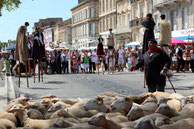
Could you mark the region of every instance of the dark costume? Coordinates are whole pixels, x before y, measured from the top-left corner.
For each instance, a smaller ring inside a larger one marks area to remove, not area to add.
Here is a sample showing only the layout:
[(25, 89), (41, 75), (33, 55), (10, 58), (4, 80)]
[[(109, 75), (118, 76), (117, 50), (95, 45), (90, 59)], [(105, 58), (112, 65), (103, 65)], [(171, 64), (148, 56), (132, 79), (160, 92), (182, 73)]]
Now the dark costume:
[(17, 34), (16, 45), (16, 50), (14, 55), (14, 59), (17, 60), (19, 60), (19, 62), (26, 63), (26, 62), (28, 59), (28, 55), (29, 55), (28, 51), (27, 40), (27, 36), (25, 35), (26, 33), (26, 28), (25, 26), (21, 26), (18, 30)]
[(155, 23), (152, 19), (147, 19), (143, 24), (143, 25), (145, 28), (144, 37), (143, 41), (143, 45), (142, 54), (144, 54), (148, 49), (148, 41), (151, 39), (155, 39), (154, 33), (154, 29)]
[(38, 32), (34, 35), (33, 45), (32, 52), (32, 58), (35, 59), (40, 59), (44, 57), (45, 57), (45, 47), (44, 42), (43, 45), (40, 41), (40, 47), (38, 44), (38, 39), (36, 38), (40, 38), (41, 35), (42, 39), (42, 43), (44, 40), (44, 37), (42, 33)]
[(105, 55), (103, 48), (103, 43), (102, 45), (103, 41), (103, 38), (98, 38), (98, 43), (99, 41), (97, 48), (97, 55), (100, 56)]
[(159, 48), (158, 48), (154, 51), (152, 52), (148, 51), (145, 53), (143, 59), (136, 65), (136, 69), (138, 69), (143, 66), (145, 67), (145, 72), (146, 82), (148, 86), (148, 91), (151, 92), (155, 92), (156, 90), (164, 92), (164, 88), (166, 84), (166, 81), (165, 76), (159, 74), (162, 70), (164, 66), (165, 67), (169, 69), (171, 64), (171, 61), (169, 57), (164, 51)]

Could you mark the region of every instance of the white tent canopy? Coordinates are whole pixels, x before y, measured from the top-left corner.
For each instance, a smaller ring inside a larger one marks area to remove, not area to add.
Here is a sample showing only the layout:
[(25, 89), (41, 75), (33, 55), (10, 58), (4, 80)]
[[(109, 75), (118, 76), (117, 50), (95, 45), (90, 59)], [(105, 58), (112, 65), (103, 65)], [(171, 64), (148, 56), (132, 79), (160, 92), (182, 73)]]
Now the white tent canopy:
[(55, 50), (50, 47), (49, 47), (44, 48), (48, 51), (53, 51)]
[(140, 43), (138, 42), (132, 42), (125, 45), (127, 46), (131, 46), (140, 45)]

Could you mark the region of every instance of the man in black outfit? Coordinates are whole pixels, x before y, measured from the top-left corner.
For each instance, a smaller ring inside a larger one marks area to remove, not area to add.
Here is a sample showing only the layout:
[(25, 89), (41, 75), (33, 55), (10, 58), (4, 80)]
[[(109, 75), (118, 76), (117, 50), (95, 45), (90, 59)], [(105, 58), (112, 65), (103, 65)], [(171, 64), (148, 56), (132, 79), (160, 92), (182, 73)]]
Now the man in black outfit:
[(159, 91), (164, 92), (164, 88), (166, 84), (166, 80), (165, 76), (160, 74), (162, 70), (165, 72), (170, 68), (171, 62), (170, 58), (169, 57), (162, 49), (157, 47), (157, 41), (154, 39), (150, 39), (148, 43), (148, 51), (144, 54), (143, 59), (134, 66), (131, 67), (131, 71), (137, 70), (143, 66), (145, 67), (145, 72), (146, 82), (148, 86), (148, 92), (155, 92), (156, 90)]
[[(178, 63), (177, 72), (178, 74), (179, 70), (180, 70), (184, 72), (183, 68), (184, 70), (184, 65), (185, 63), (183, 59), (183, 49), (181, 48), (182, 44), (180, 44), (182, 43), (178, 44), (176, 49), (177, 63)], [(181, 66), (181, 70), (180, 68)]]

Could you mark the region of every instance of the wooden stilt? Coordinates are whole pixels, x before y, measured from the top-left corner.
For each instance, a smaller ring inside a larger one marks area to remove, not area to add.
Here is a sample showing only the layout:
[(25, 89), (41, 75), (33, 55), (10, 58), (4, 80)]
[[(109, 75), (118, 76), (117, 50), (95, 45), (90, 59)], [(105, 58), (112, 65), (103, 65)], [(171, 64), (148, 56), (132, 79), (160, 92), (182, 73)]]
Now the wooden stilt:
[(31, 77), (31, 69), (30, 64), (30, 60), (28, 60), (28, 64), (29, 74)]
[(38, 77), (40, 83), (40, 60), (38, 60)]
[(28, 71), (27, 66), (27, 61), (25, 64), (26, 74), (27, 86), (28, 89), (29, 87), (28, 76), (28, 72), (27, 69)]
[(43, 81), (43, 70), (42, 63), (42, 59), (40, 59), (39, 61), (40, 63), (40, 67), (41, 73), (42, 83)]
[(98, 65), (97, 63), (98, 67), (98, 74), (99, 76), (99, 71), (100, 59), (100, 55), (98, 58)]
[(104, 61), (103, 63), (104, 59), (102, 56), (102, 72), (104, 75)]
[(33, 62), (34, 66), (33, 68), (34, 76), (34, 84), (35, 82), (35, 78), (36, 72), (35, 74), (36, 66), (36, 60), (34, 58)]
[(20, 87), (20, 61), (19, 63), (18, 71), (19, 79), (19, 89)]
[(108, 67), (107, 65), (108, 69), (108, 75), (110, 71), (109, 66), (109, 60), (110, 56), (108, 54), (108, 65), (107, 63)]

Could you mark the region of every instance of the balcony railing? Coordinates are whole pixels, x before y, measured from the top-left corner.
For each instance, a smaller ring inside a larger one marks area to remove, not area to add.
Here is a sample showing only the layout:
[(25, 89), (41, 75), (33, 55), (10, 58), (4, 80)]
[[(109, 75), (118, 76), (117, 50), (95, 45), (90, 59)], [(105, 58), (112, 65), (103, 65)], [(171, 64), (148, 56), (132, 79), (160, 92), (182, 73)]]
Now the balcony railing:
[(153, 6), (156, 7), (162, 7), (168, 5), (173, 4), (177, 2), (183, 2), (186, 0), (153, 0)]
[(136, 2), (141, 1), (139, 0), (131, 0), (131, 4), (135, 3)]
[(131, 21), (130, 22), (130, 27), (133, 27), (142, 25), (142, 24), (145, 19), (143, 18), (137, 18), (139, 19), (135, 19)]

